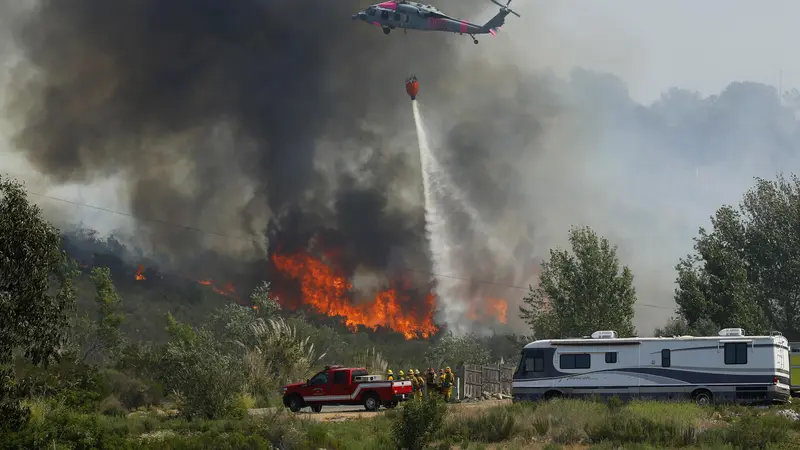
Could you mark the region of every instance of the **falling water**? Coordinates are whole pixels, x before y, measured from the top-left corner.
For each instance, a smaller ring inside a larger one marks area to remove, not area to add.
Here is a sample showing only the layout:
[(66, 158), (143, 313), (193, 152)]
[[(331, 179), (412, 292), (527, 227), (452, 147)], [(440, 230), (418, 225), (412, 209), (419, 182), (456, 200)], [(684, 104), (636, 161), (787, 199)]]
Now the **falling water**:
[(463, 322), (463, 315), (466, 310), (466, 303), (463, 290), (464, 281), (455, 258), (455, 246), (448, 232), (447, 215), (443, 209), (443, 203), (440, 196), (448, 190), (445, 182), (447, 178), (442, 176), (442, 171), (430, 149), (417, 101), (412, 101), (414, 118), (416, 126), (420, 156), (421, 172), (423, 183), (426, 230), (433, 262), (433, 277), (436, 282), (436, 294), (440, 302), (445, 323), (456, 331), (459, 323)]

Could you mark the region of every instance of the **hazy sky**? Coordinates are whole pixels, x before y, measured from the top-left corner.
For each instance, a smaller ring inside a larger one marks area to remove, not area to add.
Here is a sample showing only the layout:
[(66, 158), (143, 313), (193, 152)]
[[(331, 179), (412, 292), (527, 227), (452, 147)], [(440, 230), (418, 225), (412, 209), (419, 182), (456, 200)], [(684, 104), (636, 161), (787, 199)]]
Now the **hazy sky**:
[[(697, 90), (706, 95), (717, 93), (732, 81), (756, 81), (778, 86), (779, 72), (783, 68), (783, 87), (800, 86), (800, 59), (796, 57), (796, 43), (800, 41), (800, 28), (796, 25), (800, 12), (800, 2), (792, 0), (772, 0), (766, 3), (749, 0), (560, 0), (544, 7), (549, 12), (546, 22), (556, 27), (574, 40), (584, 39), (582, 61), (565, 61), (615, 73), (628, 81), (632, 96), (640, 101), (649, 102), (658, 97), (664, 89), (675, 86)], [(523, 15), (521, 19), (511, 17), (506, 28), (508, 35), (513, 35), (521, 24), (531, 20), (526, 11), (540, 10), (542, 2), (531, 0), (512, 0), (512, 7)], [(609, 42), (617, 49), (591, 51), (593, 45)]]

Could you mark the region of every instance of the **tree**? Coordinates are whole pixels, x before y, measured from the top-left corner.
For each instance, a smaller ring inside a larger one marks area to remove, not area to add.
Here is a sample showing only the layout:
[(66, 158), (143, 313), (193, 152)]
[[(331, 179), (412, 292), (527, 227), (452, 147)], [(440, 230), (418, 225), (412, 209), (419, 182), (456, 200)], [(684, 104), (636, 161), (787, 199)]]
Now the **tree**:
[(10, 368), (14, 352), (19, 351), (34, 364), (46, 364), (55, 353), (63, 338), (63, 331), (67, 321), (66, 310), (74, 305), (76, 293), (71, 280), (75, 275), (75, 267), (67, 261), (66, 255), (60, 250), (60, 232), (44, 219), (39, 208), (29, 202), (23, 186), (14, 180), (0, 176), (0, 417), (4, 418), (0, 426), (14, 426), (25, 420), (26, 412), (22, 409), (11, 387), (14, 383)]
[(598, 330), (615, 330), (619, 336), (632, 336), (635, 332), (632, 322), (636, 297), (632, 273), (626, 265), (621, 270), (615, 247), (588, 227), (574, 227), (568, 232), (573, 254), (561, 249), (550, 250), (550, 261), (543, 261), (539, 284), (535, 287), (531, 286), (529, 293), (524, 299), (525, 306), (520, 307), (521, 318), (528, 323), (537, 339), (587, 335)]
[(121, 355), (124, 344), (124, 339), (120, 328), (125, 316), (119, 312), (121, 307), (121, 299), (114, 286), (109, 268), (96, 267), (91, 271), (90, 278), (94, 285), (96, 293), (95, 300), (99, 308), (99, 317), (95, 320), (91, 320), (88, 315), (78, 317), (72, 328), (73, 337), (77, 361), (84, 362), (98, 356), (107, 360), (114, 360)]
[(740, 327), (751, 333), (762, 333), (774, 329), (782, 330), (791, 340), (800, 337), (800, 281), (796, 275), (800, 269), (800, 235), (797, 230), (800, 223), (800, 180), (793, 174), (789, 180), (780, 174), (774, 182), (756, 178), (756, 185), (745, 194), (738, 209), (728, 205), (721, 207), (711, 219), (712, 225), (711, 231), (700, 228), (694, 245), (695, 252), (682, 259), (676, 267), (678, 272), (675, 298), (680, 316), (691, 326), (703, 320), (711, 320), (717, 328)]
[(441, 367), (449, 365), (455, 367), (466, 364), (473, 365), (485, 365), (490, 363), (491, 355), (488, 349), (484, 343), (476, 334), (472, 333), (459, 336), (455, 336), (450, 330), (443, 334), (438, 342), (430, 347), (425, 356), (426, 362), (433, 367)]
[(206, 328), (193, 329), (190, 325), (178, 323), (169, 312), (167, 318), (167, 330), (171, 339), (164, 348), (161, 361), (162, 377), (166, 387), (172, 391), (177, 400), (181, 413), (184, 417), (213, 419), (238, 416), (238, 402), (244, 383), (243, 363), (238, 355), (228, 353), (227, 348)]

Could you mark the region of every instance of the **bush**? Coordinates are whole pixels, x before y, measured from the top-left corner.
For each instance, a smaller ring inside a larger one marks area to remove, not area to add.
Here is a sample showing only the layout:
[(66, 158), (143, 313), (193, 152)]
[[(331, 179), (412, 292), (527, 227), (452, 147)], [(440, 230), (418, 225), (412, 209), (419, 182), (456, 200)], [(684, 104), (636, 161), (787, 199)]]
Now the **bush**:
[(163, 398), (163, 389), (159, 384), (154, 381), (145, 381), (128, 375), (128, 374), (112, 370), (107, 370), (102, 373), (105, 383), (106, 391), (118, 398), (121, 403), (127, 408), (132, 410), (141, 407), (156, 405), (160, 403)]
[(447, 406), (439, 396), (431, 396), (421, 401), (410, 400), (404, 403), (400, 416), (392, 423), (392, 433), (396, 447), (400, 449), (413, 450), (421, 450), (430, 442), (433, 437), (442, 427), (447, 411)]
[(638, 416), (629, 410), (623, 410), (616, 413), (611, 413), (606, 419), (593, 423), (586, 427), (586, 431), (590, 440), (596, 443), (606, 441), (625, 443), (649, 443), (667, 446), (686, 446), (693, 445), (697, 440), (697, 431), (693, 423), (684, 423), (668, 418), (662, 421), (647, 417)]
[(101, 401), (98, 407), (98, 411), (104, 415), (119, 416), (125, 416), (128, 411), (123, 405), (116, 397), (112, 395), (107, 397)]
[(484, 414), (473, 414), (461, 416), (450, 421), (443, 429), (441, 434), (443, 438), (454, 438), (452, 439), (474, 442), (496, 443), (510, 439), (515, 433), (516, 423), (516, 417), (508, 408), (502, 407), (495, 407), (490, 409)]
[(724, 428), (720, 428), (706, 431), (701, 435), (700, 442), (707, 444), (731, 444), (735, 449), (748, 450), (764, 450), (773, 448), (777, 444), (787, 443), (790, 437), (790, 431), (795, 424), (790, 419), (773, 415), (765, 415), (760, 417), (746, 416)]
[(243, 369), (240, 359), (226, 353), (224, 345), (217, 340), (210, 331), (203, 329), (195, 330), (186, 325), (178, 324), (169, 314), (168, 319), (168, 329), (173, 339), (165, 346), (163, 359), (165, 384), (174, 392), (181, 414), (187, 418), (202, 418), (211, 419), (241, 416), (241, 409), (237, 407), (243, 384)]

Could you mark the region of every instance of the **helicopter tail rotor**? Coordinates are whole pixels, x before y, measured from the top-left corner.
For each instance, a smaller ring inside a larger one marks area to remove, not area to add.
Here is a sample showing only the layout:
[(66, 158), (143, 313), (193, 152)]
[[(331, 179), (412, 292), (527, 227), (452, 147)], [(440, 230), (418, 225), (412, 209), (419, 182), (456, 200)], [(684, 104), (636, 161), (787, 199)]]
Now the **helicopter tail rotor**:
[(512, 0), (508, 0), (506, 4), (504, 5), (499, 2), (496, 0), (489, 0), (493, 3), (497, 5), (501, 8), (501, 11), (513, 14), (518, 17), (522, 17), (519, 14), (509, 8), (509, 6)]

